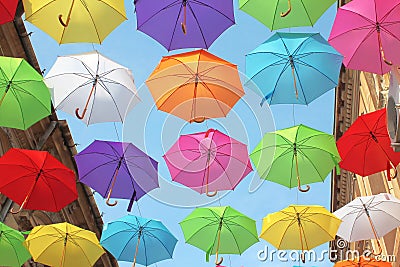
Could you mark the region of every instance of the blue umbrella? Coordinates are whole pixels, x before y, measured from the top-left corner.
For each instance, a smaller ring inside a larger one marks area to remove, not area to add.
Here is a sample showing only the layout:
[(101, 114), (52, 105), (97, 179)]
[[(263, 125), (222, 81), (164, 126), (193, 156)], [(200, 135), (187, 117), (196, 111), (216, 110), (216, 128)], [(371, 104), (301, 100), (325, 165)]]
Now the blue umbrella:
[(117, 260), (122, 261), (133, 262), (133, 267), (137, 263), (147, 266), (163, 260), (172, 258), (173, 253), (177, 240), (161, 222), (155, 220), (147, 219), (131, 215), (129, 215), (109, 223), (104, 227), (101, 239), (100, 244), (112, 254)]
[(262, 93), (264, 98), (262, 102), (266, 101), (270, 104), (308, 104), (337, 85), (341, 67), (343, 56), (338, 52), (318, 33), (276, 33), (253, 51), (246, 55), (246, 75), (255, 83)]

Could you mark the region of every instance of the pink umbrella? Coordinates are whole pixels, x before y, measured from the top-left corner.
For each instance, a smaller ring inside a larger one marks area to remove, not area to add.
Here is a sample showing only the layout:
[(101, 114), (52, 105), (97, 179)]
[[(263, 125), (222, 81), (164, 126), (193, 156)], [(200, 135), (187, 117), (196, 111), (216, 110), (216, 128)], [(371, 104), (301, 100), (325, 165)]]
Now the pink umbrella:
[[(253, 170), (248, 156), (248, 151), (246, 145), (224, 134), (217, 130), (209, 129), (208, 131), (194, 134), (180, 136), (179, 140), (165, 153), (164, 157), (173, 180), (182, 184), (202, 194), (205, 193), (211, 197), (216, 195), (217, 191), (222, 190), (233, 190), (247, 174)], [(216, 191), (211, 194), (210, 191)]]
[(329, 39), (330, 44), (340, 52), (344, 57), (344, 65), (349, 68), (359, 70), (380, 74), (388, 73), (391, 64), (400, 65), (400, 0), (354, 0), (349, 3), (339, 8)]

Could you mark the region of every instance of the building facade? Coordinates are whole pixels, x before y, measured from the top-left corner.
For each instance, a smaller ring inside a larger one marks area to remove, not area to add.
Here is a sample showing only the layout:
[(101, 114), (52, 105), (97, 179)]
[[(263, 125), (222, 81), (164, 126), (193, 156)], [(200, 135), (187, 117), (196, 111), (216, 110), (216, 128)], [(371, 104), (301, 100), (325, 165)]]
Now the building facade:
[[(37, 211), (23, 210), (17, 214), (12, 214), (9, 212), (11, 208), (17, 209), (20, 207), (0, 193), (0, 221), (5, 223), (10, 226), (21, 231), (31, 230), (34, 226), (48, 224), (63, 222), (68, 222), (77, 226), (94, 232), (100, 238), (103, 222), (99, 211), (96, 204), (91, 190), (77, 181), (78, 199), (59, 212), (55, 213)], [(77, 152), (67, 122), (63, 120), (59, 120), (53, 110), (52, 115), (40, 121), (25, 131), (0, 127), (0, 155), (4, 154), (10, 147), (19, 148), (41, 150), (45, 150), (49, 152), (59, 160), (66, 166), (77, 173), (77, 169), (73, 157)], [(36, 70), (41, 71), (31, 44), (22, 19), (23, 9), (20, 2), (14, 21), (0, 26), (0, 55), (5, 56), (25, 58)], [(114, 267), (118, 266), (117, 262), (110, 254), (106, 253), (99, 260), (95, 266)], [(29, 261), (23, 266), (43, 266), (43, 265)]]
[[(337, 141), (356, 119), (359, 115), (375, 111), (382, 108), (386, 108), (388, 92), (390, 83), (390, 74), (379, 75), (347, 69), (343, 67), (341, 73), (338, 87), (336, 89), (334, 132)], [(361, 196), (367, 196), (382, 193), (390, 193), (400, 199), (400, 189), (399, 178), (390, 180), (386, 175), (386, 171), (366, 177), (359, 176), (342, 169), (340, 174), (332, 173), (331, 210), (335, 211), (348, 203), (355, 198)], [(382, 258), (392, 262), (393, 267), (399, 267), (400, 257), (399, 243), (400, 241), (400, 233), (397, 228), (379, 240), (382, 248)], [(345, 258), (347, 250), (358, 251), (361, 253), (367, 250), (379, 251), (376, 240), (369, 240), (348, 244), (342, 249), (343, 246), (338, 246), (338, 240), (331, 242), (331, 249), (338, 251), (337, 256), (338, 260)], [(339, 4), (342, 5), (350, 1), (341, 0)]]

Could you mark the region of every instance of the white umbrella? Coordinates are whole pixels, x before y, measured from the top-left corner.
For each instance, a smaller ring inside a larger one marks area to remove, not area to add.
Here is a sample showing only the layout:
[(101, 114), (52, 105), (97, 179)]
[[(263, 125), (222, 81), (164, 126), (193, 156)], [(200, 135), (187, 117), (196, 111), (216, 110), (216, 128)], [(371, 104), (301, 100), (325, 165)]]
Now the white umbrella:
[[(337, 233), (338, 236), (350, 242), (362, 240), (375, 239), (382, 237), (394, 229), (400, 226), (400, 200), (390, 194), (384, 193), (372, 196), (358, 197), (343, 207), (334, 212), (334, 213), (342, 222)], [(380, 250), (382, 249), (378, 240), (378, 245)]]
[(107, 58), (95, 51), (87, 53), (75, 55), (63, 56), (58, 57), (55, 63), (45, 78), (46, 85), (52, 89), (53, 101), (55, 108), (76, 116), (87, 124), (91, 124), (103, 122), (122, 122), (125, 116), (134, 106), (139, 100), (131, 71), (127, 68)]

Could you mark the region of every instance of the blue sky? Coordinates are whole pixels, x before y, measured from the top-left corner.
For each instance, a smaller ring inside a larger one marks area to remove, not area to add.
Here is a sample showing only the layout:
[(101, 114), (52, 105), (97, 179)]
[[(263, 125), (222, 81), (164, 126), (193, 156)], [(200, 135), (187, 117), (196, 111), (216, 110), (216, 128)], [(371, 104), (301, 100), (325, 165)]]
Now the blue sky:
[[(75, 142), (79, 144), (78, 150), (82, 150), (94, 140), (121, 140), (133, 143), (145, 151), (159, 162), (159, 169), (161, 189), (154, 190), (150, 196), (144, 196), (134, 208), (131, 214), (161, 220), (179, 240), (175, 250), (173, 259), (161, 262), (153, 266), (164, 267), (170, 266), (182, 267), (194, 264), (198, 267), (213, 266), (213, 256), (209, 263), (205, 263), (205, 253), (185, 243), (178, 223), (190, 213), (194, 207), (207, 204), (210, 200), (192, 191), (170, 182), (170, 177), (162, 156), (172, 143), (176, 141), (180, 133), (204, 131), (209, 127), (217, 128), (247, 144), (251, 152), (265, 132), (293, 126), (292, 105), (271, 106), (265, 104), (261, 109), (259, 96), (246, 88), (246, 95), (234, 108), (227, 118), (212, 120), (207, 123), (189, 125), (179, 119), (156, 110), (152, 98), (143, 83), (163, 56), (177, 52), (168, 53), (161, 45), (143, 33), (136, 31), (136, 20), (133, 10), (132, 1), (126, 1), (126, 9), (129, 20), (125, 22), (109, 35), (102, 45), (82, 44), (58, 45), (55, 41), (28, 22), (26, 24), (28, 31), (33, 31), (31, 39), (41, 67), (49, 70), (55, 61), (57, 56), (85, 52), (95, 49), (106, 56), (131, 69), (142, 101), (127, 117), (124, 125), (110, 123), (93, 125), (88, 127), (73, 117), (62, 112), (58, 112), (59, 119), (67, 119)], [(293, 203), (304, 204), (316, 204), (326, 206), (329, 210), (330, 200), (330, 177), (323, 183), (313, 184), (310, 193), (298, 194), (296, 189), (291, 190), (270, 182), (264, 182), (257, 190), (253, 190), (261, 181), (254, 171), (232, 192), (228, 192), (220, 200), (209, 205), (229, 205), (257, 221), (257, 227), (260, 232), (262, 218), (269, 213), (277, 211)], [(245, 55), (267, 39), (272, 33), (263, 25), (237, 8), (237, 1), (235, 1), (236, 24), (225, 32), (210, 48), (210, 52), (239, 66), (239, 72), (245, 73)], [(332, 90), (309, 105), (295, 107), (295, 119), (297, 124), (302, 123), (319, 130), (331, 133), (333, 128), (334, 91)], [(257, 259), (257, 252), (267, 246), (273, 249), (266, 241), (261, 240), (240, 256), (233, 255), (225, 257), (224, 265), (232, 267), (293, 266), (333, 266), (327, 261), (316, 264), (302, 264), (290, 262), (269, 261), (261, 262)], [(290, 31), (320, 32), (327, 39), (336, 11), (336, 3), (323, 15), (314, 28), (297, 28)], [(107, 207), (99, 195), (95, 196), (100, 209), (104, 214), (103, 219), (105, 223), (126, 215), (127, 201), (122, 201), (115, 207)], [(123, 267), (131, 266), (131, 263), (119, 263)], [(327, 244), (316, 249), (327, 249)]]

